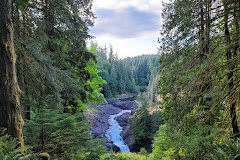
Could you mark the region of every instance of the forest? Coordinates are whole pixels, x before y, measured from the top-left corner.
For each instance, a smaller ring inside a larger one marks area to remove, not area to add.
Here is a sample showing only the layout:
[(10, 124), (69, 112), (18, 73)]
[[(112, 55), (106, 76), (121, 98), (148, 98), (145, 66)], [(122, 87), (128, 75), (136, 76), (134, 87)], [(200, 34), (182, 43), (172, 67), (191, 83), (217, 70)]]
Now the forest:
[(126, 92), (133, 93), (143, 92), (147, 90), (147, 87), (152, 79), (157, 75), (157, 71), (159, 55), (145, 55), (120, 59), (117, 54), (113, 52), (113, 46), (109, 44), (109, 48), (105, 47), (98, 46), (98, 44), (91, 43), (91, 48), (95, 48), (98, 62), (99, 70), (101, 71), (98, 75), (104, 79), (108, 83), (103, 85), (101, 93), (103, 93), (105, 98), (112, 98), (116, 96)]
[[(119, 58), (113, 46), (101, 46), (94, 42), (88, 43), (94, 38), (89, 32), (89, 28), (94, 26), (95, 14), (92, 9), (93, 0), (0, 0), (0, 160), (47, 160), (51, 159), (102, 160), (147, 160), (173, 159), (180, 160), (205, 159), (213, 160), (240, 159), (239, 129), (240, 85), (240, 0), (184, 0), (162, 1), (162, 26), (158, 35), (159, 55), (144, 55), (135, 57)], [(105, 139), (99, 138), (93, 139), (90, 131), (91, 123), (85, 113), (90, 111), (97, 114), (98, 111), (89, 107), (107, 103), (106, 100), (116, 98), (121, 94), (133, 93), (139, 96), (136, 101), (139, 105), (134, 110), (129, 120), (132, 136), (140, 150), (133, 152), (120, 152), (108, 151), (104, 145)]]

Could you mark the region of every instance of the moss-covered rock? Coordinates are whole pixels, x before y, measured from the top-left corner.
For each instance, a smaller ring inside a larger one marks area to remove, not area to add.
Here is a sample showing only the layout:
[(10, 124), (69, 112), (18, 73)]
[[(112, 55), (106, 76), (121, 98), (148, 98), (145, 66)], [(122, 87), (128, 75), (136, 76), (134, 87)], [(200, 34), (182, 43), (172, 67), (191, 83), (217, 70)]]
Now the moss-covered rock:
[(39, 154), (39, 158), (42, 160), (50, 160), (50, 155), (46, 152), (41, 153)]

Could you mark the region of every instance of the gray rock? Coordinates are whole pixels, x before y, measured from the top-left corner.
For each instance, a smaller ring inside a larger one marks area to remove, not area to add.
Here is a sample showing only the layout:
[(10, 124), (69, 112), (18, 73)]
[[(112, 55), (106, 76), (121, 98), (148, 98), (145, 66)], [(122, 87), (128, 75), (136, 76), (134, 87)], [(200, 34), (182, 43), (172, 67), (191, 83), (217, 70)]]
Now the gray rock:
[(109, 105), (100, 105), (96, 107), (90, 106), (91, 109), (98, 109), (98, 111), (97, 113), (93, 115), (91, 122), (90, 132), (91, 132), (93, 140), (95, 138), (106, 138), (105, 133), (106, 135), (106, 132), (109, 128), (110, 127), (109, 120), (110, 115), (113, 115), (118, 113), (122, 110), (121, 109), (108, 104)]
[(123, 110), (133, 110), (135, 108), (136, 104), (136, 102), (130, 101), (124, 101), (122, 102), (118, 102), (111, 104), (114, 106), (119, 108)]
[(119, 99), (104, 99), (106, 100), (108, 104), (112, 104), (117, 102), (121, 102), (120, 101)]
[(115, 118), (115, 119), (119, 124), (120, 126), (124, 128), (125, 127), (128, 125), (128, 121), (129, 119), (130, 113), (127, 112), (127, 113), (122, 114), (122, 115)]
[(123, 96), (120, 96), (119, 99), (122, 100), (134, 97), (135, 95), (136, 97), (136, 94), (130, 93), (127, 94)]
[(110, 140), (107, 140), (105, 143), (106, 148), (108, 151), (113, 150), (115, 152), (121, 151), (120, 150), (120, 148), (113, 144), (114, 143)]
[(132, 135), (131, 129), (129, 124), (128, 122), (130, 115), (130, 113), (126, 113), (122, 114), (122, 115), (115, 118), (116, 120), (123, 129), (121, 133), (120, 134), (123, 138), (124, 143), (127, 144), (131, 152), (137, 151), (138, 149), (138, 147), (135, 141), (131, 135)]
[[(89, 107), (92, 109), (97, 109), (98, 111), (97, 113), (92, 115), (91, 120), (91, 125), (90, 130), (93, 139), (96, 138), (106, 138), (106, 133), (110, 126), (109, 121), (110, 115), (118, 114), (122, 110), (132, 110), (135, 108), (136, 104), (135, 102), (129, 101), (124, 101), (122, 102), (118, 99), (115, 99), (108, 101), (112, 104), (101, 104), (96, 107), (92, 106)], [(128, 123), (128, 118), (129, 120), (130, 113), (124, 113), (124, 114), (116, 118), (116, 119), (122, 128), (123, 126), (123, 130), (121, 133), (122, 138), (123, 136), (124, 143), (128, 145), (131, 151), (132, 151), (136, 150), (135, 143), (135, 142), (131, 136), (131, 132), (130, 127)], [(107, 150), (111, 150), (111, 149), (116, 152), (117, 152), (121, 149), (115, 145), (114, 145), (112, 141), (108, 140), (105, 143)]]

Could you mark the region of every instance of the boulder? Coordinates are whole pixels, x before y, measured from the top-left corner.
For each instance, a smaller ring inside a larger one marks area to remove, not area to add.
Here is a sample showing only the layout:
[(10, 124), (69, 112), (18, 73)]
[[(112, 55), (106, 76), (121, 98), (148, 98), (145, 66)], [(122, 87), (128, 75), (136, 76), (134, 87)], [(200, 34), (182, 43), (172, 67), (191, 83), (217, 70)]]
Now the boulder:
[(119, 152), (120, 150), (121, 149), (114, 144), (113, 143), (111, 140), (106, 140), (105, 144), (106, 148), (108, 151), (113, 150), (115, 152)]
[(135, 108), (136, 104), (136, 102), (130, 101), (124, 101), (122, 102), (118, 102), (111, 104), (114, 106), (119, 108), (123, 110), (133, 110)]
[(125, 127), (128, 125), (128, 122), (130, 114), (131, 113), (127, 112), (123, 114), (122, 115), (115, 118), (115, 119), (119, 124), (120, 126), (124, 128)]
[(128, 99), (133, 97), (137, 95), (132, 93), (128, 93), (126, 94), (119, 95), (118, 99), (119, 98), (121, 100)]
[(106, 100), (108, 104), (112, 104), (117, 102), (121, 102), (120, 101), (119, 99), (104, 99)]

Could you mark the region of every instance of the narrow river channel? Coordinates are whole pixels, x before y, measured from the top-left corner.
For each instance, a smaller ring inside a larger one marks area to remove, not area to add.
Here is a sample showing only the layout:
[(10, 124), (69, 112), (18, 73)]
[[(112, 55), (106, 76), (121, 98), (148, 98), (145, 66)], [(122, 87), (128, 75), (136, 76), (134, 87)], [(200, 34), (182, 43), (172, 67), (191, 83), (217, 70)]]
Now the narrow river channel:
[(109, 121), (110, 125), (110, 129), (107, 131), (106, 136), (109, 139), (113, 141), (113, 144), (120, 148), (120, 151), (123, 152), (130, 152), (130, 150), (128, 146), (124, 144), (123, 139), (120, 135), (120, 134), (122, 130), (122, 128), (115, 119), (115, 117), (121, 116), (122, 114), (127, 112), (131, 112), (131, 110), (123, 110), (119, 113), (114, 115), (111, 115)]

